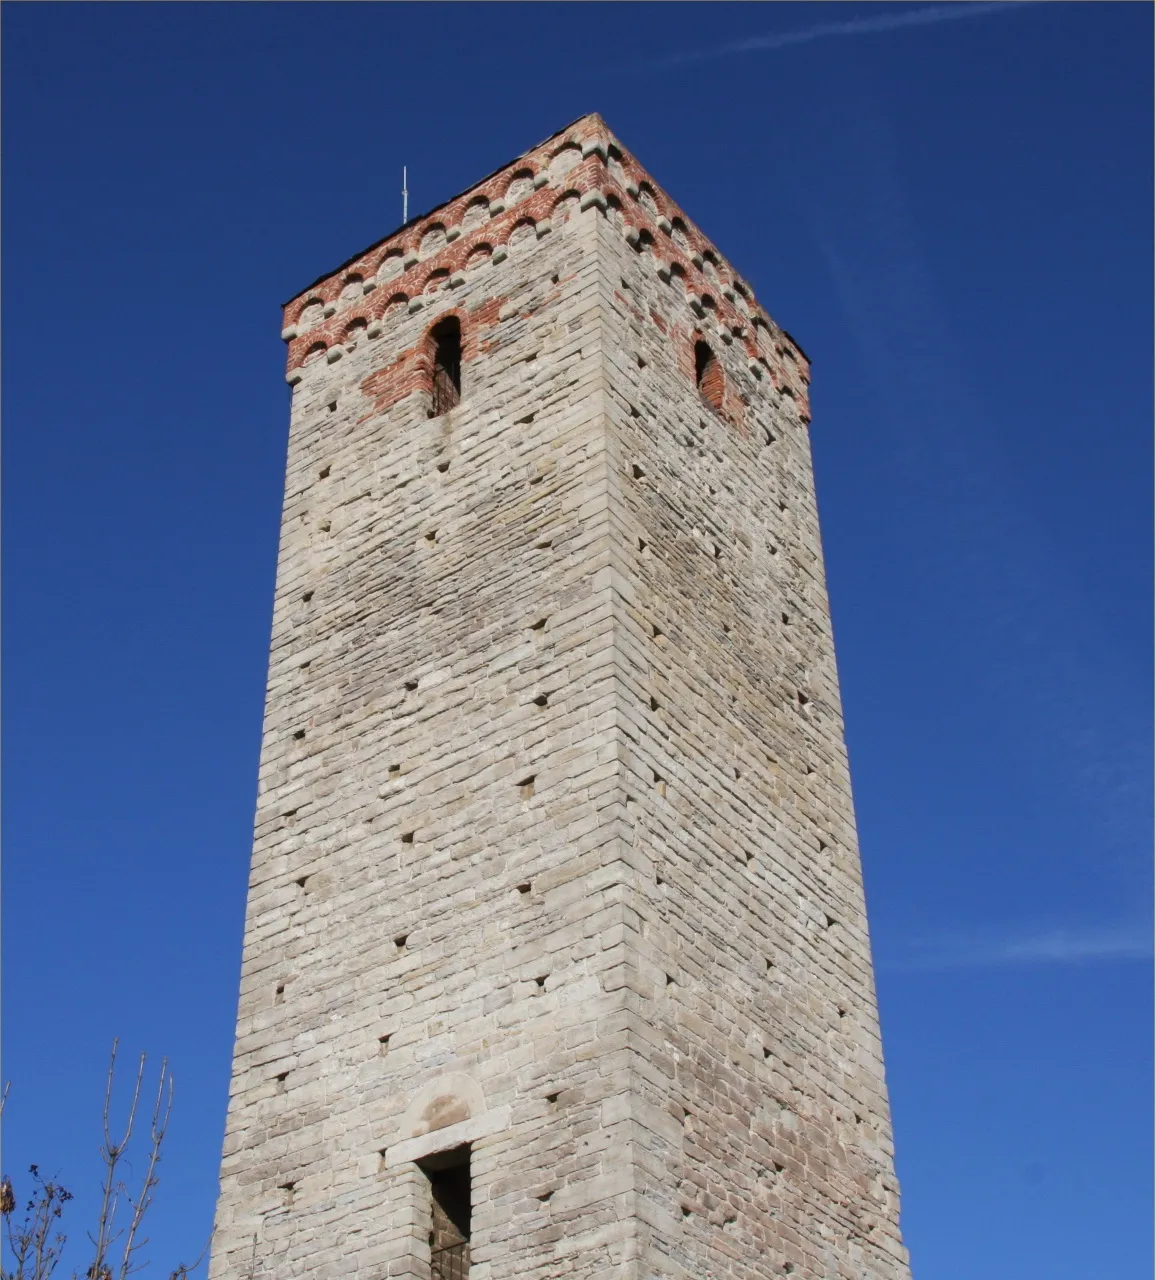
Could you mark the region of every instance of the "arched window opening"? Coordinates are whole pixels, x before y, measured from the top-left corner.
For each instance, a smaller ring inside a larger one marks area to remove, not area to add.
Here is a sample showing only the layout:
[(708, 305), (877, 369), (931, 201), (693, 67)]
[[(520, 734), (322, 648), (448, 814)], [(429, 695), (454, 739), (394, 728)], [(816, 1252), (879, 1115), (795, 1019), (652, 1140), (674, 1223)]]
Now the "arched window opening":
[(700, 340), (695, 344), (695, 374), (698, 391), (703, 401), (716, 411), (720, 411), (723, 403), (724, 379), (722, 368), (707, 343)]
[(457, 317), (448, 317), (433, 327), (430, 335), (433, 343), (433, 361), (431, 417), (440, 416), (458, 404), (461, 398), (461, 326)]

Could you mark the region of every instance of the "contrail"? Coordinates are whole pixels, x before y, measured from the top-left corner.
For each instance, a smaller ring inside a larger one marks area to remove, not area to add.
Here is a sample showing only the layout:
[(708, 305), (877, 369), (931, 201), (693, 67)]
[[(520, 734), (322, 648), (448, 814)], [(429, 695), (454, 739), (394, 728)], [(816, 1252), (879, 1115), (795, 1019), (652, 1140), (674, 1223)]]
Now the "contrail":
[(799, 30), (746, 38), (742, 40), (687, 52), (670, 54), (645, 62), (634, 69), (654, 69), (674, 67), (736, 54), (770, 51), (820, 40), (923, 26), (981, 16), (1025, 7), (1027, 0), (989, 0), (989, 2), (966, 2), (938, 5), (901, 12), (892, 12), (875, 16), (820, 24)]
[(1149, 961), (1152, 954), (1152, 941), (1149, 931), (1123, 926), (1096, 932), (1063, 930), (1000, 940), (956, 937), (926, 941), (882, 962), (879, 967), (894, 972), (922, 972), (1029, 965), (1078, 965), (1101, 962)]

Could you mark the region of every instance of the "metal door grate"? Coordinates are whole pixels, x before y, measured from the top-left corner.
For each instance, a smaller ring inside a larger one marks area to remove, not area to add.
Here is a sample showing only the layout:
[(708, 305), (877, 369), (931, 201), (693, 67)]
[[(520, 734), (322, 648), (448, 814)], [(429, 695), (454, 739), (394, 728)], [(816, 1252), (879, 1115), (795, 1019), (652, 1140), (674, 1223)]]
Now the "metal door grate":
[(431, 1257), (431, 1280), (468, 1280), (469, 1270), (469, 1242), (463, 1242), (433, 1251)]

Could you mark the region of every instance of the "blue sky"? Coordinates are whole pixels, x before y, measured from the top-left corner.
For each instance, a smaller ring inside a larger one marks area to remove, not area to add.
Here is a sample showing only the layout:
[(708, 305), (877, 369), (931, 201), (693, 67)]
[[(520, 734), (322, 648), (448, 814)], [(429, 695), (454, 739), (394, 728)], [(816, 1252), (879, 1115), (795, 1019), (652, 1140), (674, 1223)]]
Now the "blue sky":
[(1150, 819), (1152, 8), (1141, 4), (907, 5), (46, 5), (8, 3), (2, 9), (4, 709), (4, 1078), (13, 1081), (2, 1160), (14, 1175), (34, 1159), (76, 1191), (73, 1231), (92, 1213), (103, 1067), (111, 1039), (172, 1059), (178, 1103), (152, 1227), (154, 1272), (196, 1255), (210, 1226), (228, 1080), (287, 423), (279, 302), (397, 225), (404, 163), (414, 210), (436, 205), (583, 112), (596, 109), (744, 275), (814, 361), (812, 435), (878, 977), (907, 1236), (918, 1280), (1120, 1280), (1150, 1274)]

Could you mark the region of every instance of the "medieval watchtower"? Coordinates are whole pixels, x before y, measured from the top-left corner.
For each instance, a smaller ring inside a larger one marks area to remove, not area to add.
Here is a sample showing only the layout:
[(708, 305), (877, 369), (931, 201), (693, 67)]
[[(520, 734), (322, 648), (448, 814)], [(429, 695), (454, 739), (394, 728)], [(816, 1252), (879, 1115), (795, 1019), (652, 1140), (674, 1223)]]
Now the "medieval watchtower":
[(808, 444), (808, 360), (720, 255), (592, 114), (321, 279), (285, 307), (291, 427), (235, 1057), (212, 1264), (213, 1279), (610, 1280), (900, 1280), (906, 1275), (867, 930)]

